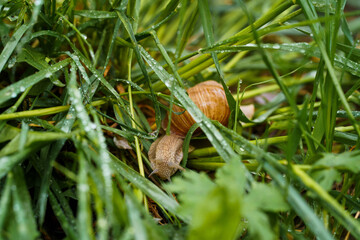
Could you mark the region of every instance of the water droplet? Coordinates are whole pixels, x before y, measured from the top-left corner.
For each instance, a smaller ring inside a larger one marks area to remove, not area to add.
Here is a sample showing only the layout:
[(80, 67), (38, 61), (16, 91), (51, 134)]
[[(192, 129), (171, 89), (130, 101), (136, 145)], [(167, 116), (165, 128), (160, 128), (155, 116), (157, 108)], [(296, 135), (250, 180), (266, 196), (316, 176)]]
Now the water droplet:
[(280, 45), (278, 44), (273, 44), (273, 49), (280, 49)]
[(36, 6), (40, 6), (38, 5), (42, 4), (42, 0), (35, 0), (34, 5)]

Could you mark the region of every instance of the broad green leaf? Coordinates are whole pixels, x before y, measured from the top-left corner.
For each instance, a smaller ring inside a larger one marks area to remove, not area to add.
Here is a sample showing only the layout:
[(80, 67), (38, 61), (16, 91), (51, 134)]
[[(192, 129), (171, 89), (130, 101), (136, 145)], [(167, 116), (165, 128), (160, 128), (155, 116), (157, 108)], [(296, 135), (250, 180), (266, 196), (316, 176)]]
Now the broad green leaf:
[(316, 234), (318, 238), (323, 239), (332, 239), (330, 234), (326, 229), (321, 220), (317, 217), (313, 211), (304, 199), (296, 189), (291, 185), (285, 181), (281, 172), (286, 170), (281, 166), (273, 156), (257, 146), (251, 143), (237, 133), (217, 123), (218, 126), (226, 136), (236, 144), (240, 145), (242, 148), (251, 154), (253, 154), (260, 163), (263, 164), (263, 168), (267, 171), (282, 191), (286, 191), (287, 195), (287, 202), (292, 208), (305, 222), (312, 232)]
[(0, 131), (0, 143), (2, 143), (11, 140), (17, 136), (18, 134), (19, 136), (20, 131), (19, 129), (9, 125), (5, 125)]
[(349, 171), (355, 173), (359, 173), (360, 171), (360, 151), (356, 150), (358, 151), (346, 152), (340, 154), (324, 153), (322, 155), (323, 157), (316, 162), (313, 166), (314, 168), (318, 167), (322, 167), (335, 168), (339, 170), (344, 170)]
[[(225, 166), (226, 170), (218, 175), (217, 180), (219, 184), (212, 182), (209, 177), (202, 173), (201, 174), (187, 171), (183, 173), (184, 178), (174, 178), (173, 182), (165, 187), (178, 194), (177, 195), (181, 204), (178, 211), (190, 216), (191, 220), (189, 228), (188, 239), (236, 239), (237, 231), (241, 221), (241, 204), (242, 194), (237, 193), (242, 191), (244, 181), (239, 182), (232, 178), (237, 174), (241, 175), (237, 178), (245, 178), (244, 174), (241, 174), (241, 168), (231, 168), (230, 164)], [(234, 182), (231, 184), (223, 184), (229, 180)], [(223, 175), (230, 172), (230, 176)], [(231, 192), (236, 189), (236, 192)]]
[[(263, 212), (258, 210), (257, 208), (252, 208), (251, 204), (247, 204), (243, 214), (247, 217), (249, 233), (252, 239), (274, 240), (277, 239), (275, 234), (274, 231), (274, 226), (271, 226), (269, 217)], [(245, 201), (245, 203), (249, 203), (247, 202)]]
[(245, 201), (250, 205), (254, 205), (257, 209), (267, 212), (274, 212), (285, 211), (289, 210), (289, 207), (282, 193), (278, 188), (271, 184), (264, 184), (256, 183), (252, 185), (252, 187), (251, 192), (245, 197)]
[(242, 163), (241, 162), (237, 160), (233, 160), (218, 170), (217, 170), (216, 174), (216, 178), (215, 182), (220, 186), (224, 188), (226, 188), (229, 193), (233, 194), (233, 197), (236, 198), (241, 199), (245, 193), (246, 179), (245, 170), (241, 167)]
[(334, 183), (336, 182), (340, 182), (341, 180), (341, 176), (340, 172), (337, 169), (331, 168), (327, 169), (321, 170), (316, 170), (312, 172), (311, 173), (312, 178), (326, 191), (328, 191), (332, 189)]
[(200, 239), (216, 240), (220, 239), (227, 240), (237, 239), (238, 230), (243, 220), (241, 214), (241, 203), (240, 199), (234, 197), (231, 192), (221, 187), (215, 187), (208, 194), (204, 195), (200, 202), (193, 206), (193, 216), (187, 239), (195, 240)]

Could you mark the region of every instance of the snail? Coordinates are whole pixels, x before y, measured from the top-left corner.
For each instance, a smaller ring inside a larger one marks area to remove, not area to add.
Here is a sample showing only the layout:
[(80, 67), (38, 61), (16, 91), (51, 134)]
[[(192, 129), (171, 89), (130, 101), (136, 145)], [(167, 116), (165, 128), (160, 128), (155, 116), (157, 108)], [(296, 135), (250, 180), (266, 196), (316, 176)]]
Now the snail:
[[(156, 140), (150, 147), (148, 154), (153, 171), (149, 176), (149, 177), (153, 174), (157, 175), (161, 178), (170, 180), (170, 177), (178, 170), (184, 170), (180, 165), (183, 156), (182, 147), (184, 138), (191, 127), (195, 122), (189, 113), (180, 107), (173, 105), (173, 112), (184, 112), (179, 115), (172, 113), (170, 131), (171, 134), (163, 136)], [(210, 119), (219, 121), (222, 125), (227, 125), (230, 112), (225, 93), (222, 85), (212, 80), (197, 84), (187, 90), (189, 96), (201, 111)], [(163, 128), (166, 128), (168, 119), (166, 117), (163, 123)], [(197, 135), (200, 131), (198, 129), (196, 133)]]

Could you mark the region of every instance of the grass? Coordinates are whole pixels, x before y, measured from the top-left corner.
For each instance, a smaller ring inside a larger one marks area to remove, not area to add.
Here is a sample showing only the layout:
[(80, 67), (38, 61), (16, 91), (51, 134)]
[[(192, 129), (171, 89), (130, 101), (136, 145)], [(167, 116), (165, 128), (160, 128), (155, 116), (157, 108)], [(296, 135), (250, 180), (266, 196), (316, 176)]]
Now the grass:
[[(359, 5), (355, 0), (299, 1), (282, 0), (262, 1), (190, 1), (186, 0), (148, 1), (13, 0), (0, 2), (1, 15), (0, 30), (1, 43), (0, 64), (0, 239), (301, 239), (360, 239), (360, 207), (359, 102), (360, 53), (358, 48), (359, 28)], [(170, 183), (155, 176), (148, 178), (152, 170), (147, 154), (151, 143), (167, 131), (160, 126), (172, 104), (182, 105), (197, 122), (186, 136), (183, 148), (185, 154), (182, 164), (188, 170), (174, 174)], [(188, 87), (212, 78), (223, 84), (232, 114), (226, 127), (206, 117), (191, 100), (185, 91)], [(248, 120), (238, 105), (255, 105), (254, 116)], [(130, 149), (117, 147), (114, 141), (115, 136), (128, 142)], [(199, 136), (191, 137), (198, 126), (204, 132)], [(196, 149), (187, 154), (191, 144)]]

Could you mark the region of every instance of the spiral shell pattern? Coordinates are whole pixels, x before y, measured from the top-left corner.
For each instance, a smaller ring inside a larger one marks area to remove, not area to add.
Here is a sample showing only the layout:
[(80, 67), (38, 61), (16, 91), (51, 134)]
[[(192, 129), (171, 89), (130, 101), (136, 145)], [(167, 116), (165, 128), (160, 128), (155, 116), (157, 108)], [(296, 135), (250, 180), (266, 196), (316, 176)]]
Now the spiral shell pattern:
[[(213, 80), (209, 80), (198, 84), (192, 87), (187, 90), (189, 96), (192, 100), (203, 113), (210, 119), (219, 121), (222, 125), (227, 125), (230, 112), (226, 97), (225, 92), (222, 85)], [(179, 115), (172, 113), (171, 122), (171, 133), (175, 134), (182, 137), (185, 137), (190, 128), (195, 122), (189, 113), (186, 111)], [(185, 110), (175, 105), (173, 107), (173, 112), (178, 113)], [(167, 121), (166, 120), (162, 126), (166, 127)]]

